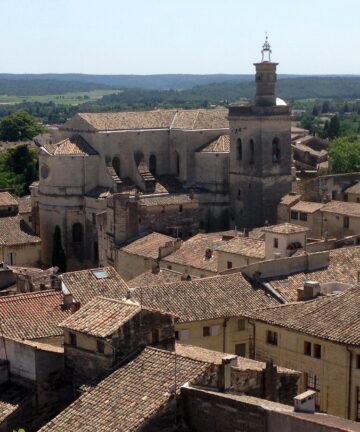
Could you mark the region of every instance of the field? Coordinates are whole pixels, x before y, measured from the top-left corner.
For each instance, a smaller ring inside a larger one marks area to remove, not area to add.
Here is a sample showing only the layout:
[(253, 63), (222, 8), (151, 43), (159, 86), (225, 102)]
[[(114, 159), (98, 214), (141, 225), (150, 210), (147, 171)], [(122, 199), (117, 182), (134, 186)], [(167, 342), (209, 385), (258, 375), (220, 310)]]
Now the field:
[(105, 95), (107, 95), (121, 92), (121, 90), (113, 90), (96, 90), (85, 92), (75, 92), (56, 95), (28, 96), (12, 96), (0, 95), (0, 105), (10, 105), (25, 102), (36, 102), (47, 103), (52, 101), (56, 104), (69, 105), (78, 105), (87, 102), (95, 101), (101, 99)]

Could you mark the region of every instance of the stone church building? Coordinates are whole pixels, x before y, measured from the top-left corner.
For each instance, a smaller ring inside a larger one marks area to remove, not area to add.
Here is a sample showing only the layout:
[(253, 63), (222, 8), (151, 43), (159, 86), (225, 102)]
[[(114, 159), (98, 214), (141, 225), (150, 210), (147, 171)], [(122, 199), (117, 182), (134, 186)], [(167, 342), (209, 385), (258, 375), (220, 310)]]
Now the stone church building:
[(276, 206), (291, 187), (291, 155), (289, 106), (275, 96), (276, 64), (264, 59), (264, 54), (270, 55), (270, 46), (265, 42), (262, 62), (255, 64), (257, 92), (254, 102), (246, 105), (223, 108), (188, 110), (156, 110), (143, 112), (93, 113), (78, 113), (53, 133), (52, 143), (41, 147), (39, 158), (40, 181), (31, 187), (34, 229), (42, 240), (42, 261), (49, 266), (52, 262), (54, 227), (59, 226), (69, 269), (99, 265), (99, 247), (103, 247), (104, 235), (100, 236), (99, 231), (106, 232), (107, 249), (116, 249), (130, 239), (135, 238), (148, 230), (159, 231), (171, 236), (186, 238), (201, 230), (214, 231), (236, 227), (242, 229), (276, 222)]

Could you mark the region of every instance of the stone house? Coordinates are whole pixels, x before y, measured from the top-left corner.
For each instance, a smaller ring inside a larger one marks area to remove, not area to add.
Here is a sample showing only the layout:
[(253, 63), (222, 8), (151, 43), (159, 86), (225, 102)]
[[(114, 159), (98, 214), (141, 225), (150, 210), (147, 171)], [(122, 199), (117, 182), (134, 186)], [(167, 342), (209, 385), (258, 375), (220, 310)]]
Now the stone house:
[(339, 239), (348, 236), (355, 235), (360, 233), (360, 204), (355, 202), (330, 201), (321, 208), (322, 218), (322, 226), (323, 236), (325, 232), (329, 236), (335, 237)]
[(346, 189), (345, 188), (344, 195), (344, 201), (346, 201), (360, 203), (360, 182), (358, 182)]
[(19, 208), (19, 206), (17, 200), (8, 192), (0, 192), (0, 217), (4, 217), (13, 216), (17, 215)]
[(359, 287), (355, 286), (339, 294), (334, 295), (322, 296), (312, 300), (267, 308), (254, 312), (246, 313), (247, 323), (254, 330), (251, 337), (252, 351), (252, 357), (263, 361), (271, 359), (279, 365), (304, 372), (300, 384), (300, 390), (312, 390), (316, 392), (316, 405), (319, 410), (334, 415), (358, 421), (360, 417), (359, 405), (360, 399), (360, 348), (358, 335), (360, 330), (357, 325), (359, 312)]
[(41, 260), (41, 248), (42, 240), (37, 236), (35, 234), (29, 225), (19, 216), (5, 217), (0, 218), (0, 260), (5, 263), (10, 265), (25, 266), (36, 266), (40, 264)]
[(174, 315), (144, 308), (138, 303), (129, 300), (111, 299), (103, 297), (96, 297), (59, 325), (64, 331), (65, 365), (68, 377), (72, 382), (80, 384), (98, 378), (117, 364), (144, 346), (148, 345), (171, 349), (174, 344)]
[(301, 195), (294, 192), (290, 192), (290, 193), (282, 197), (281, 201), (280, 202), (277, 207), (277, 223), (281, 223), (290, 222), (289, 214), (289, 210), (291, 206), (295, 204), (301, 200)]
[(322, 225), (322, 215), (321, 210), (325, 204), (320, 203), (303, 201), (299, 200), (296, 204), (291, 206), (288, 210), (289, 221), (291, 223), (309, 228), (308, 236), (314, 238), (320, 238), (323, 236)]

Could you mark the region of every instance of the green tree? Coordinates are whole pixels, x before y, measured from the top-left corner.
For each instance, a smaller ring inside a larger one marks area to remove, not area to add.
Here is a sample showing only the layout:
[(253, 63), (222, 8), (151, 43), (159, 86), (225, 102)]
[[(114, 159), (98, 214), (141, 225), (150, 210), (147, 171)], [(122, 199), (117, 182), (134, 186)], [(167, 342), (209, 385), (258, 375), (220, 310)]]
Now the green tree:
[(328, 131), (328, 137), (329, 139), (333, 139), (339, 137), (340, 133), (340, 123), (339, 118), (336, 114), (335, 116), (331, 117), (329, 124)]
[(330, 147), (329, 154), (330, 169), (332, 173), (360, 172), (360, 140), (352, 138), (338, 138), (332, 142)]
[(62, 246), (61, 236), (61, 232), (60, 228), (57, 224), (54, 231), (53, 240), (52, 266), (56, 266), (59, 268), (60, 272), (66, 272), (66, 258), (64, 250)]
[(35, 136), (40, 133), (44, 131), (44, 128), (28, 113), (24, 111), (17, 111), (5, 117), (4, 117), (0, 124), (0, 139), (4, 141), (8, 141), (13, 142), (20, 140), (31, 140)]

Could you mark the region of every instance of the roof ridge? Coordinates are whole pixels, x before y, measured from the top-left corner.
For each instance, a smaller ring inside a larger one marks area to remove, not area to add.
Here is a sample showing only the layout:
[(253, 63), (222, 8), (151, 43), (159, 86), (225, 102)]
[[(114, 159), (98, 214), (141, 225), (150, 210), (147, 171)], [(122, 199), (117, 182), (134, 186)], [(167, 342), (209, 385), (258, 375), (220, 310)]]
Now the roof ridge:
[(49, 290), (44, 290), (25, 293), (19, 293), (0, 297), (0, 303), (2, 302), (6, 302), (12, 300), (19, 300), (20, 298), (39, 297), (44, 297), (57, 294), (58, 295), (62, 295), (61, 291), (54, 290), (52, 289), (47, 289)]

